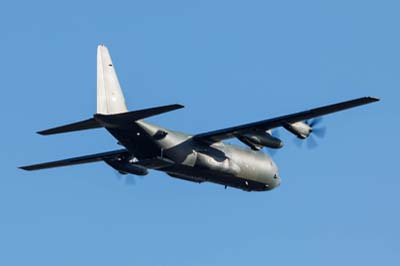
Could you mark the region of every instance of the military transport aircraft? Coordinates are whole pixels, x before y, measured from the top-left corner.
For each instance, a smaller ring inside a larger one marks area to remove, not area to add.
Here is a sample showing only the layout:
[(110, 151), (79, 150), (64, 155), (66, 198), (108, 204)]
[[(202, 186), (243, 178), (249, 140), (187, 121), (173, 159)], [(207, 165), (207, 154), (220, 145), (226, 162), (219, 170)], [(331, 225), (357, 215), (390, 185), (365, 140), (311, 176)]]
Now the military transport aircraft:
[[(176, 104), (128, 112), (125, 101), (108, 49), (100, 44), (97, 51), (97, 112), (92, 118), (74, 123), (38, 132), (42, 135), (47, 135), (98, 128), (104, 128), (115, 137), (124, 148), (117, 150), (34, 165), (19, 167), (25, 170), (33, 170), (103, 161), (122, 174), (147, 175), (149, 169), (159, 170), (173, 177), (199, 183), (207, 181), (248, 191), (263, 191), (270, 190), (278, 186), (281, 181), (278, 173), (278, 169), (272, 158), (260, 150), (264, 147), (276, 149), (282, 148), (284, 142), (270, 133), (272, 129), (282, 127), (301, 139), (309, 138), (317, 121), (312, 119), (335, 112), (378, 101), (379, 99), (372, 97), (365, 97), (317, 108), (251, 123), (193, 135), (183, 133), (148, 123), (142, 119), (182, 108), (182, 105)], [(236, 138), (249, 147), (241, 147), (222, 142), (231, 138)]]

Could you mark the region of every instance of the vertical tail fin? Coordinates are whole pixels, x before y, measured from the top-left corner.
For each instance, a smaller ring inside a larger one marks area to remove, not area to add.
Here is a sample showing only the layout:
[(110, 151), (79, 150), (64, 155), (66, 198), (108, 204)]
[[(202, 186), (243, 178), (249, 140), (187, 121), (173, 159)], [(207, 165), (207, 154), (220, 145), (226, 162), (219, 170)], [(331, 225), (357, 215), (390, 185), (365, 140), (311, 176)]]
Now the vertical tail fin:
[(99, 45), (97, 52), (97, 114), (115, 114), (127, 112), (127, 109), (125, 101), (118, 79), (117, 75), (108, 50), (104, 45)]
[(183, 108), (183, 106), (176, 104), (151, 108), (128, 112), (125, 101), (108, 49), (104, 46), (100, 45), (97, 51), (97, 113), (92, 118), (74, 123), (61, 126), (37, 132), (42, 135), (48, 135), (83, 130), (112, 126), (119, 126), (146, 118), (152, 116), (178, 109)]

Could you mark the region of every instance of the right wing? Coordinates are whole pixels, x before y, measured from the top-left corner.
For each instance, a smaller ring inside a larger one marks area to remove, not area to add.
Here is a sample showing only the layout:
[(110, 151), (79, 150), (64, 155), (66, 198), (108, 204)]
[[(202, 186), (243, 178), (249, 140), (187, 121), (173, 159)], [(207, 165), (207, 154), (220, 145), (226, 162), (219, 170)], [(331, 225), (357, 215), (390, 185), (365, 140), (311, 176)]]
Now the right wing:
[(305, 120), (321, 116), (340, 111), (362, 105), (367, 104), (374, 102), (379, 101), (379, 99), (374, 97), (365, 97), (356, 99), (309, 110), (292, 114), (282, 116), (274, 118), (237, 126), (209, 132), (196, 135), (192, 138), (199, 140), (207, 142), (216, 142), (231, 138), (239, 137), (244, 134), (253, 132), (254, 131), (264, 131), (289, 124)]
[(131, 154), (125, 149), (122, 149), (113, 151), (88, 155), (86, 156), (77, 157), (61, 160), (50, 162), (33, 165), (18, 167), (21, 169), (29, 171), (50, 168), (66, 166), (88, 163), (107, 160), (108, 159), (114, 159), (114, 158), (130, 156)]

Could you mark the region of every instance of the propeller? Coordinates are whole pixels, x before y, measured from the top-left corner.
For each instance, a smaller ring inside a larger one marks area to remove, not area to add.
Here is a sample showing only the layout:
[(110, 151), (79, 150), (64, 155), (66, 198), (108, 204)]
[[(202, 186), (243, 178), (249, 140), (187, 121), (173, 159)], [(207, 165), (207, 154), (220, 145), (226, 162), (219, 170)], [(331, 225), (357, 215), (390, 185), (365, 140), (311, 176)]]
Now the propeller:
[[(116, 171), (114, 171), (116, 177), (118, 181), (123, 181), (125, 185), (132, 186), (136, 185), (136, 180), (135, 176), (131, 174), (127, 174), (122, 172)], [(139, 176), (139, 177), (143, 178), (140, 176)]]
[(322, 123), (323, 119), (324, 118), (319, 117), (311, 120), (307, 120), (304, 122), (312, 128), (311, 134), (313, 134), (318, 137), (321, 138), (325, 137), (326, 133), (326, 128), (325, 126), (319, 127), (314, 127)]
[(132, 175), (127, 175), (125, 178), (125, 184), (128, 185), (136, 185), (136, 180), (134, 176)]
[[(311, 129), (310, 133), (306, 140), (307, 140), (307, 148), (309, 149), (313, 149), (317, 147), (318, 145), (316, 138), (314, 136), (318, 137), (319, 138), (324, 138), (326, 134), (326, 130), (327, 130), (325, 126), (323, 126), (315, 127), (321, 124), (323, 120), (324, 119), (320, 117), (313, 119), (304, 121), (304, 123), (308, 125)], [(298, 147), (302, 147), (303, 143), (303, 140), (299, 138), (295, 138), (294, 142)]]

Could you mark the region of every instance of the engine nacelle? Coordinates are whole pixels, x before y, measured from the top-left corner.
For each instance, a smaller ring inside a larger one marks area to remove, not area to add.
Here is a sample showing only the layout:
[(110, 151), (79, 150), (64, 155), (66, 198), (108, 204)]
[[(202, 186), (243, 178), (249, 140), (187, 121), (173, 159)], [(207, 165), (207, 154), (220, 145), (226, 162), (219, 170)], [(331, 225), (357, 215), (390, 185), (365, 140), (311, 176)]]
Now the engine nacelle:
[(268, 131), (266, 132), (255, 132), (244, 134), (238, 137), (239, 140), (247, 145), (252, 149), (255, 150), (259, 150), (265, 147), (276, 149), (282, 148), (283, 146), (283, 142), (279, 139), (275, 137), (273, 137)]
[(148, 169), (144, 167), (137, 165), (131, 163), (131, 162), (123, 160), (106, 160), (105, 162), (113, 168), (122, 174), (128, 174), (128, 173), (141, 176), (144, 176), (148, 174)]
[(291, 123), (293, 124), (287, 123), (288, 124), (284, 125), (284, 128), (296, 136), (301, 139), (305, 139), (310, 135), (312, 131), (312, 127), (306, 123), (302, 121), (298, 121), (300, 122)]

